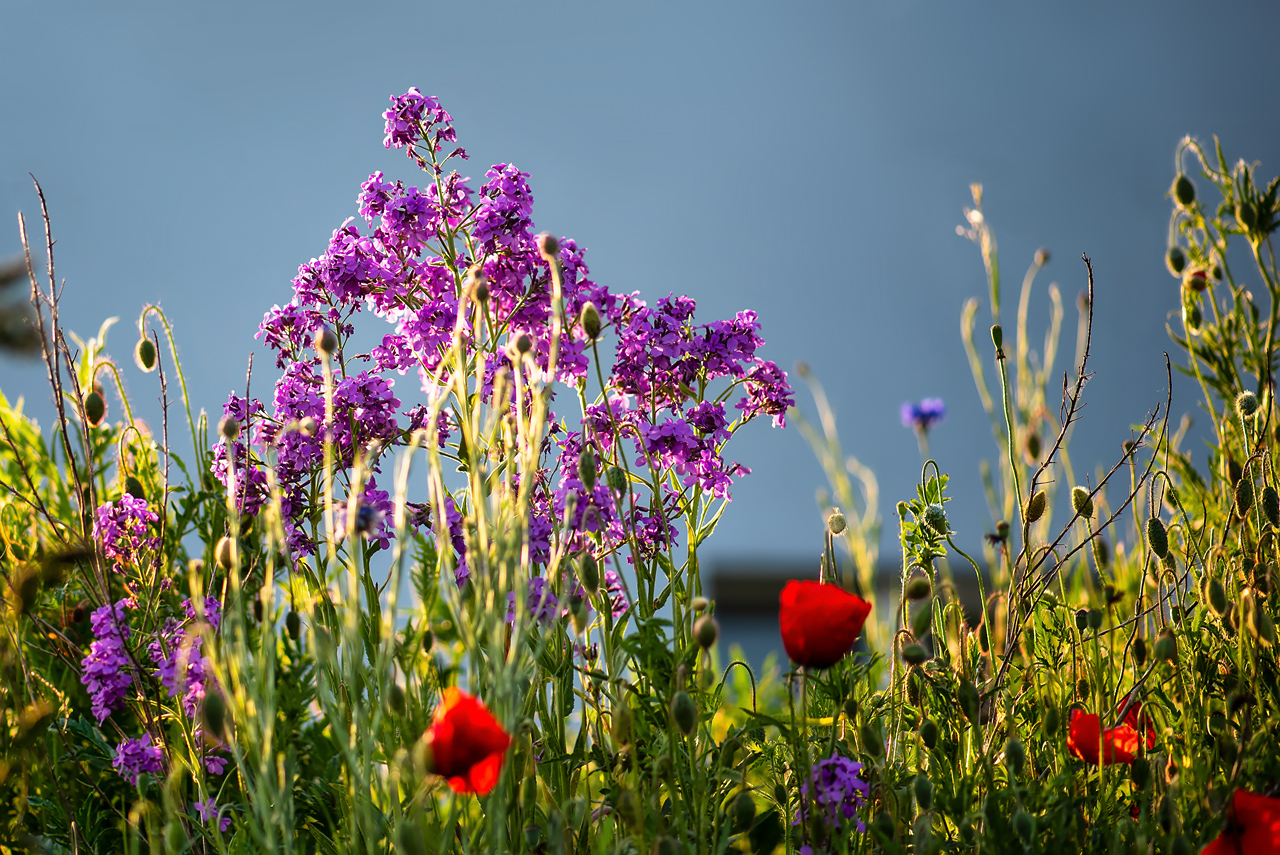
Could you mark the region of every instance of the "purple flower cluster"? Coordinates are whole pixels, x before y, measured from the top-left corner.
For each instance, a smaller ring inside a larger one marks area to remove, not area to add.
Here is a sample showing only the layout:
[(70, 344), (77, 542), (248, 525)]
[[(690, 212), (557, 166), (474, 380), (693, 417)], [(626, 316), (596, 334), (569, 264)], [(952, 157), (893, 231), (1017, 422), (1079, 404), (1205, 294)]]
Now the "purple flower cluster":
[(943, 400), (939, 398), (926, 398), (917, 403), (905, 402), (900, 407), (900, 416), (903, 426), (921, 433), (926, 433), (937, 423), (944, 419), (946, 410)]
[(154, 553), (159, 547), (159, 539), (149, 533), (149, 526), (158, 523), (159, 516), (149, 509), (147, 501), (125, 493), (116, 503), (109, 502), (96, 509), (93, 527), (93, 537), (105, 557), (117, 572), (125, 572), (140, 561), (144, 553)]
[(151, 733), (145, 733), (139, 739), (124, 739), (118, 747), (112, 764), (120, 776), (129, 781), (131, 785), (136, 786), (139, 776), (143, 773), (160, 774), (164, 768), (164, 754), (161, 747), (152, 743)]
[(83, 660), (81, 680), (88, 690), (94, 714), (100, 724), (116, 709), (120, 709), (133, 676), (128, 671), (130, 664), (125, 642), (129, 635), (129, 628), (125, 619), (127, 600), (121, 600), (112, 605), (103, 605), (91, 614), (91, 626), (94, 637), (89, 653)]
[[(183, 622), (170, 618), (148, 647), (148, 651), (157, 669), (157, 675), (171, 697), (181, 696), (184, 710), (189, 717), (195, 718), (206, 694), (206, 685), (209, 678), (206, 662), (202, 652), (203, 639), (195, 625), (195, 610), (189, 599), (182, 603), (188, 619)], [(220, 605), (215, 598), (207, 597), (204, 603), (204, 619), (215, 631), (220, 624)]]
[[(526, 608), (530, 616), (539, 623), (545, 626), (550, 624), (556, 617), (559, 611), (559, 601), (544, 577), (532, 577), (528, 582), (526, 601)], [(509, 602), (507, 616), (507, 623), (513, 623), (515, 619), (515, 592), (509, 592), (508, 598)]]
[[(860, 776), (864, 765), (845, 757), (836, 755), (813, 764), (809, 779), (801, 785), (802, 798), (799, 815), (794, 824), (807, 824), (811, 808), (823, 819), (825, 826), (832, 834), (852, 827), (861, 833), (867, 829), (858, 815), (858, 809), (864, 806), (869, 795), (869, 784)], [(812, 841), (824, 847), (829, 841)], [(820, 851), (809, 847), (811, 852)]]
[[(214, 799), (211, 797), (202, 802), (198, 801), (193, 803), (192, 807), (206, 826), (215, 818), (219, 817), (219, 809)], [(222, 815), (218, 820), (219, 831), (226, 833), (232, 822), (232, 818), (228, 815)]]

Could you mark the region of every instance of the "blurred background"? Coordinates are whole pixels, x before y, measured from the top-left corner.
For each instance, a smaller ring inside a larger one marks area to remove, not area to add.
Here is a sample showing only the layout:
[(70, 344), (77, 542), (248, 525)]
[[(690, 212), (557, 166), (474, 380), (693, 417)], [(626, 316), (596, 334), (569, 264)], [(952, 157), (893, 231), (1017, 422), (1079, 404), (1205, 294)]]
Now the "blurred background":
[[(922, 466), (914, 435), (898, 422), (901, 402), (941, 396), (949, 413), (930, 435), (932, 454), (953, 478), (950, 516), (961, 545), (974, 548), (993, 524), (980, 493), (979, 461), (996, 453), (957, 332), (961, 305), (977, 295), (980, 339), (990, 321), (979, 249), (956, 233), (974, 181), (985, 185), (984, 209), (999, 241), (1009, 322), (1023, 272), (1040, 246), (1053, 253), (1030, 308), (1035, 330), (1049, 317), (1044, 285), (1058, 282), (1068, 308), (1058, 372), (1070, 368), (1076, 297), (1086, 283), (1080, 252), (1091, 255), (1098, 275), (1093, 379), (1072, 451), (1078, 473), (1114, 459), (1130, 427), (1165, 397), (1166, 319), (1178, 311), (1178, 286), (1163, 267), (1175, 146), (1184, 134), (1222, 139), (1228, 159), (1258, 160), (1263, 181), (1280, 170), (1280, 116), (1270, 99), (1280, 72), (1272, 57), (1280, 6), (1263, 3), (931, 3), (907, 0), (861, 2), (646, 4), (412, 3), (78, 3), (49, 0), (0, 10), (0, 258), (19, 251), (15, 212), (39, 218), (28, 172), (40, 179), (49, 198), (65, 292), (62, 323), (87, 338), (108, 315), (122, 318), (108, 341), (144, 418), (157, 419), (156, 387), (132, 365), (133, 323), (144, 302), (159, 301), (175, 327), (195, 406), (216, 415), (230, 390), (243, 387), (246, 360), (264, 311), (290, 298), (290, 279), (354, 210), (359, 183), (374, 169), (414, 183), (408, 159), (383, 149), (381, 110), (410, 85), (440, 97), (472, 158), (464, 167), (478, 187), (489, 164), (510, 161), (531, 174), (537, 225), (588, 246), (593, 279), (654, 301), (672, 290), (695, 297), (704, 323), (748, 307), (760, 313), (769, 357), (788, 370), (803, 359), (829, 390), (845, 446), (879, 476), (882, 516), (912, 494)], [(824, 477), (800, 435), (760, 421), (743, 430), (730, 455), (750, 468), (707, 551), (716, 567), (815, 568), (823, 527), (814, 496)], [(0, 389), (48, 422), (49, 396), (38, 364), (0, 363)], [(1192, 391), (1175, 384), (1174, 418), (1195, 407)], [(256, 389), (266, 398), (272, 361), (259, 359)]]

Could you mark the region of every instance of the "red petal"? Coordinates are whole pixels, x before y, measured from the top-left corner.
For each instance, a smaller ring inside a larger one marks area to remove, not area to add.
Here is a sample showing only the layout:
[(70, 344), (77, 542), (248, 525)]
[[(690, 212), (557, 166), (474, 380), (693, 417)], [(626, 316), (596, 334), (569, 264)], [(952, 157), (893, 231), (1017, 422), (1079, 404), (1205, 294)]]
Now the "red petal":
[(779, 620), (784, 647), (790, 658), (800, 665), (816, 668), (830, 667), (852, 649), (871, 611), (871, 604), (837, 586), (811, 581), (788, 581), (781, 594)]

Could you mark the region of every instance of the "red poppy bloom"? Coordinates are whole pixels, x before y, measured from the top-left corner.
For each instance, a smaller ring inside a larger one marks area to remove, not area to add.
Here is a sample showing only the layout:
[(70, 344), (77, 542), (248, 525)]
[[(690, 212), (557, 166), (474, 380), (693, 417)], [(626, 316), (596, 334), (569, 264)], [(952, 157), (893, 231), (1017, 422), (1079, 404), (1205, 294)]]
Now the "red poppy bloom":
[[(1132, 763), (1140, 750), (1141, 702), (1131, 706), (1120, 725), (1110, 728), (1100, 728), (1099, 716), (1076, 709), (1072, 710), (1067, 738), (1067, 747), (1073, 755), (1093, 765), (1098, 765), (1099, 744), (1103, 746), (1103, 765), (1118, 763)], [(1146, 740), (1148, 750), (1155, 746), (1155, 732), (1147, 723)]]
[(486, 795), (496, 786), (511, 738), (485, 706), (473, 696), (452, 687), (444, 691), (443, 701), (435, 712), (432, 723), (423, 736), (430, 758), (429, 767), (431, 772), (445, 778), (455, 792)]
[(834, 664), (851, 650), (871, 611), (869, 603), (833, 584), (792, 580), (787, 583), (780, 595), (780, 628), (785, 649), (789, 657), (799, 665), (814, 668), (825, 668)]
[(1220, 834), (1203, 849), (1201, 855), (1237, 855), (1242, 852), (1251, 855), (1277, 855), (1280, 851), (1280, 799), (1261, 796), (1237, 789), (1233, 796), (1233, 806), (1229, 813), (1227, 825)]

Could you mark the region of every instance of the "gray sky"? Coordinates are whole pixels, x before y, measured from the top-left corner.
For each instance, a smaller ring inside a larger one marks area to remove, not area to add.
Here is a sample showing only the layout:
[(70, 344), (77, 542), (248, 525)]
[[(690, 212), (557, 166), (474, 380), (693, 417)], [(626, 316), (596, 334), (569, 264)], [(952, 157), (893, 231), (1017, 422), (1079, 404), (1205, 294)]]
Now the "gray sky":
[[(1221, 137), (1230, 159), (1260, 160), (1264, 179), (1280, 170), (1274, 43), (1280, 8), (1269, 4), (928, 2), (452, 4), (73, 3), (50, 0), (0, 10), (0, 215), (0, 256), (19, 249), (14, 212), (37, 213), (27, 173), (38, 176), (50, 200), (66, 292), (64, 323), (86, 337), (110, 314), (122, 317), (110, 341), (136, 399), (154, 401), (154, 384), (131, 366), (132, 324), (145, 301), (160, 301), (175, 325), (195, 405), (216, 413), (230, 389), (242, 386), (245, 361), (264, 310), (288, 300), (297, 265), (324, 251), (330, 232), (354, 212), (358, 184), (374, 169), (414, 182), (406, 157), (382, 150), (380, 114), (389, 96), (415, 85), (451, 110), (477, 187), (489, 163), (510, 161), (531, 174), (537, 224), (586, 245), (594, 278), (618, 291), (640, 290), (652, 301), (672, 290), (696, 297), (702, 322), (754, 308), (763, 320), (767, 357), (788, 368), (809, 361), (837, 404), (846, 448), (877, 470), (884, 514), (912, 494), (920, 463), (914, 440), (897, 422), (901, 401), (941, 395), (951, 411), (932, 439), (933, 454), (953, 477), (952, 521), (971, 545), (988, 526), (976, 461), (995, 452), (960, 346), (957, 317), (966, 297), (986, 295), (978, 249), (954, 234), (973, 181), (983, 182), (1008, 281), (1016, 284), (1037, 246), (1054, 251), (1048, 273), (1070, 302), (1085, 283), (1079, 252), (1091, 254), (1098, 274), (1095, 378), (1073, 452), (1080, 469), (1113, 457), (1131, 424), (1164, 397), (1165, 314), (1178, 308), (1176, 283), (1162, 268), (1174, 147), (1183, 134)], [(745, 554), (815, 555), (821, 545), (813, 495), (823, 478), (797, 431), (746, 429), (731, 456), (752, 468), (709, 548), (714, 558)], [(0, 387), (47, 415), (47, 394), (37, 368), (0, 363)], [(267, 397), (271, 361), (258, 360), (257, 392)], [(1191, 390), (1176, 387), (1175, 415), (1194, 407)]]

